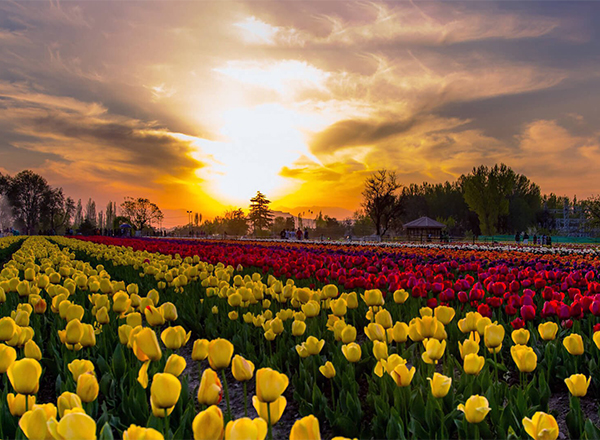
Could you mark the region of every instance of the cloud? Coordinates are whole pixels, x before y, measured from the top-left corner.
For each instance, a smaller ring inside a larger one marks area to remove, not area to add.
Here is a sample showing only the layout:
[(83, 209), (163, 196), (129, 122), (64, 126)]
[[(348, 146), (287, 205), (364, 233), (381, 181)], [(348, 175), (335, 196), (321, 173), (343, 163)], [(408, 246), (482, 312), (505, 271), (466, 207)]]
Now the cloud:
[(265, 11), (264, 15), (272, 19), (294, 21), (290, 16), (294, 14), (299, 15), (295, 24), (281, 25), (273, 24), (255, 16), (249, 17), (235, 25), (245, 32), (243, 36), (247, 44), (267, 45), (289, 47), (297, 46), (302, 47), (367, 47), (384, 44), (404, 44), (437, 46), (494, 39), (511, 40), (539, 37), (554, 33), (557, 38), (573, 37), (577, 31), (570, 20), (496, 9), (492, 4), (482, 5), (470, 4), (464, 7), (436, 2), (412, 2), (362, 2), (346, 3), (346, 8), (339, 8), (334, 12), (322, 12), (325, 7), (321, 4), (291, 8), (290, 12), (280, 13)]
[[(194, 172), (207, 165), (192, 157), (192, 141), (159, 126), (123, 116), (110, 114), (100, 104), (80, 102), (72, 98), (53, 96), (29, 89), (23, 84), (9, 84), (0, 82), (0, 130), (10, 127), (12, 134), (4, 143), (0, 143), (0, 151), (10, 147), (14, 149), (12, 154), (31, 158), (37, 155), (45, 158), (41, 168), (58, 178), (59, 184), (81, 182), (90, 185), (101, 185), (112, 193), (134, 191), (138, 193), (160, 193), (165, 186), (184, 181), (188, 185), (200, 181)], [(14, 159), (12, 169), (18, 161)]]
[(519, 147), (514, 159), (517, 165), (527, 176), (540, 185), (543, 191), (571, 195), (576, 194), (581, 198), (589, 196), (595, 191), (597, 179), (597, 170), (600, 165), (600, 132), (588, 136), (578, 135), (571, 132), (554, 120), (536, 120), (526, 125), (516, 139)]

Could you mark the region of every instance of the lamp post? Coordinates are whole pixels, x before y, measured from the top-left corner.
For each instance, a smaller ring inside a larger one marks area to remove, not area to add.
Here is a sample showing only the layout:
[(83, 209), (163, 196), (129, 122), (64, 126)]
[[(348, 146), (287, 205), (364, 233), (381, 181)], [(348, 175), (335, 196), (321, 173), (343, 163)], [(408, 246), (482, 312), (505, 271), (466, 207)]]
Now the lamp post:
[(193, 211), (190, 210), (186, 211), (188, 215), (188, 226), (190, 229), (189, 234), (191, 237), (191, 216), (192, 212)]

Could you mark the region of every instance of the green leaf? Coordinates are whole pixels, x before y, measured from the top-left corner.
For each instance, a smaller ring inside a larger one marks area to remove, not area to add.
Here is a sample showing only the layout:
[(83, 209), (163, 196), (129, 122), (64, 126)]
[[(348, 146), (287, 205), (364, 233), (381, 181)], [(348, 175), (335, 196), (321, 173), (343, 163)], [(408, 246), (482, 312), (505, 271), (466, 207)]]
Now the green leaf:
[(585, 421), (584, 430), (584, 438), (586, 438), (590, 440), (600, 438), (600, 429), (599, 429), (594, 425), (590, 419), (589, 419)]
[(112, 363), (112, 368), (116, 377), (120, 377), (124, 375), (124, 374), (127, 369), (127, 362), (124, 355), (122, 344), (118, 344), (113, 354)]
[(101, 430), (99, 435), (98, 440), (114, 440), (114, 436), (113, 435), (112, 430), (108, 422), (106, 422), (103, 426)]

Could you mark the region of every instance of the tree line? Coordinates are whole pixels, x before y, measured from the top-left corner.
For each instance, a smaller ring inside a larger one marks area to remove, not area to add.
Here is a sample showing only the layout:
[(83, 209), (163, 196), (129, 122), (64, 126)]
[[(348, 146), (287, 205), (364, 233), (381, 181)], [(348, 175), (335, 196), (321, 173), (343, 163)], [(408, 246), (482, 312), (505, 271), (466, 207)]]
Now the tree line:
[[(271, 202), (260, 190), (251, 200), (247, 215), (242, 208), (231, 209), (211, 220), (202, 221), (202, 214), (189, 212), (189, 223), (178, 228), (185, 236), (193, 230), (195, 234), (244, 236), (250, 233), (256, 236), (276, 236), (283, 230), (303, 229), (310, 226), (311, 236), (337, 238), (348, 235), (358, 236), (377, 235), (402, 235), (404, 223), (426, 216), (445, 224), (449, 234), (455, 236), (507, 234), (535, 230), (539, 233), (550, 234), (574, 226), (587, 235), (596, 235), (600, 230), (600, 195), (583, 200), (550, 194), (542, 195), (540, 187), (522, 174), (517, 173), (504, 163), (490, 167), (482, 165), (463, 175), (453, 182), (412, 184), (404, 185), (399, 181), (397, 172), (383, 169), (375, 172), (365, 179), (362, 205), (351, 218), (341, 220), (319, 213), (308, 222), (300, 216), (275, 217), (269, 206)], [(159, 207), (148, 199), (127, 197), (119, 206), (116, 202), (109, 202), (104, 210), (98, 210), (95, 201), (90, 198), (85, 204), (80, 198), (77, 203), (60, 188), (51, 187), (43, 177), (27, 169), (13, 176), (0, 174), (0, 231), (5, 232), (12, 228), (26, 234), (102, 233), (111, 235), (122, 231), (121, 225), (152, 234), (165, 218)]]
[(95, 201), (89, 198), (85, 205), (80, 198), (75, 204), (74, 199), (65, 195), (63, 189), (51, 187), (45, 178), (29, 170), (24, 170), (13, 176), (0, 174), (0, 232), (4, 233), (17, 231), (28, 235), (44, 233), (48, 235), (74, 233), (88, 235), (98, 233), (113, 234), (117, 231), (122, 232), (121, 225), (126, 225), (132, 229), (143, 230), (157, 226), (163, 220), (163, 214), (159, 207), (147, 199), (127, 197), (118, 207), (116, 202), (109, 201), (104, 211), (98, 210)]
[(355, 221), (363, 222), (363, 227), (368, 229), (370, 220), (373, 233), (384, 236), (390, 229), (400, 233), (403, 224), (421, 217), (426, 216), (445, 224), (450, 234), (458, 236), (477, 235), (513, 234), (534, 229), (547, 235), (557, 231), (559, 221), (566, 216), (579, 226), (581, 233), (596, 234), (600, 225), (600, 197), (594, 196), (580, 202), (552, 194), (542, 195), (539, 186), (522, 174), (517, 173), (505, 164), (497, 164), (491, 167), (482, 165), (474, 168), (470, 173), (461, 175), (455, 182), (412, 184), (404, 186), (399, 183), (396, 172), (382, 169), (366, 179), (363, 197), (362, 210), (355, 214)]

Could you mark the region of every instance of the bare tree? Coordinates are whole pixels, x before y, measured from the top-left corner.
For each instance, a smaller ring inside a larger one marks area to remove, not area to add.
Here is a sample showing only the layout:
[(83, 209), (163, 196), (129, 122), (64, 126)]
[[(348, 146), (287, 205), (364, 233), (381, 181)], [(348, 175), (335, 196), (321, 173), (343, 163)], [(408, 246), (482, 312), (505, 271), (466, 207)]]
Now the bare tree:
[(135, 199), (128, 196), (121, 205), (121, 207), (124, 216), (129, 218), (136, 229), (141, 230), (152, 225), (153, 222), (157, 222), (163, 220), (163, 214), (157, 205), (144, 198), (139, 198)]
[(383, 169), (378, 171), (366, 179), (365, 184), (365, 188), (362, 193), (364, 199), (361, 205), (365, 213), (370, 217), (372, 221), (378, 236), (384, 235), (388, 230), (394, 219), (398, 219), (402, 212), (402, 207), (401, 198), (396, 192), (403, 186), (397, 180), (396, 172)]

